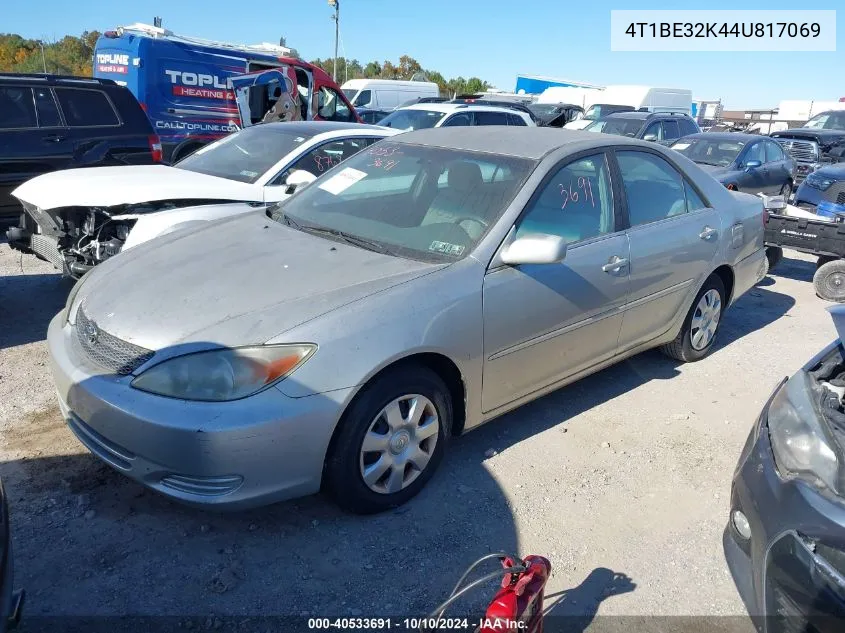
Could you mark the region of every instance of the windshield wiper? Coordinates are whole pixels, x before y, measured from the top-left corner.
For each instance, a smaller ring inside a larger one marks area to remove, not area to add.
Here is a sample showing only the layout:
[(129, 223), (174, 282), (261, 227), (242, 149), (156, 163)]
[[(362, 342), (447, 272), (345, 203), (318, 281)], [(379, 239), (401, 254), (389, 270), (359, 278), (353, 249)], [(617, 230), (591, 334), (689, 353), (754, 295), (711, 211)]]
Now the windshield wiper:
[[(341, 239), (349, 244), (375, 252), (383, 254), (395, 256), (395, 253), (381, 243), (335, 229), (324, 227), (309, 225), (298, 225), (294, 227), (306, 232), (323, 235), (327, 235)], [(283, 216), (286, 218), (290, 221), (290, 216)]]

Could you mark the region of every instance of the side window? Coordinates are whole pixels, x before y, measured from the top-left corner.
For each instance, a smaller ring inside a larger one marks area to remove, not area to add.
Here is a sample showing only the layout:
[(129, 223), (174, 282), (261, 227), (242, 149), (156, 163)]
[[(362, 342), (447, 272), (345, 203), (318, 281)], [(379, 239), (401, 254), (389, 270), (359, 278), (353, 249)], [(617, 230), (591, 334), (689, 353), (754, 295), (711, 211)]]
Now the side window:
[(757, 142), (747, 149), (745, 156), (743, 160), (743, 164), (746, 164), (750, 161), (759, 161), (761, 164), (766, 162), (764, 147), (762, 142)]
[(516, 237), (533, 233), (555, 234), (562, 237), (571, 244), (614, 231), (614, 218), (612, 192), (605, 154), (597, 154), (571, 162), (559, 170), (543, 189), (537, 199), (533, 202), (517, 225)]
[(663, 128), (663, 140), (671, 140), (679, 138), (680, 134), (678, 122), (675, 120), (665, 120), (662, 122)]
[(10, 129), (33, 128), (37, 127), (37, 122), (32, 89), (27, 87), (6, 86), (0, 88), (0, 129)]
[(282, 185), (290, 173), (297, 170), (303, 170), (317, 176), (334, 167), (371, 144), (374, 139), (364, 138), (352, 138), (325, 143), (308, 151), (278, 177), (272, 181), (272, 185)]
[(661, 125), (659, 121), (652, 123), (648, 126), (643, 134), (643, 139), (654, 140), (662, 140), (662, 136)]
[(354, 103), (351, 105), (358, 107), (364, 107), (369, 106), (372, 99), (372, 90), (365, 90), (360, 92), (356, 97)]
[(707, 206), (692, 186), (684, 179), (684, 187), (686, 198), (686, 204), (687, 212), (692, 212), (698, 210), (707, 208)]
[(331, 121), (347, 122), (352, 120), (352, 113), (334, 89), (325, 86), (319, 89), (318, 98), (318, 115), (323, 119)]
[(766, 162), (776, 162), (785, 160), (785, 157), (781, 148), (777, 143), (771, 142), (765, 142), (765, 148)]
[(464, 126), (468, 126), (473, 124), (471, 114), (467, 113), (462, 113), (456, 114), (448, 118), (444, 122), (441, 127)]
[(698, 133), (699, 131), (693, 121), (686, 118), (679, 118), (678, 123), (680, 130), (680, 135), (685, 136)]
[(683, 180), (679, 172), (665, 160), (651, 153), (636, 151), (619, 151), (617, 156), (627, 200), (629, 220), (632, 227), (659, 221), (685, 213), (687, 206)]
[(57, 106), (51, 90), (48, 88), (35, 88), (34, 90), (36, 107), (39, 127), (59, 127), (62, 125)]
[(475, 113), (475, 125), (479, 126), (486, 125), (508, 126), (508, 113), (481, 111)]
[(508, 114), (508, 125), (513, 126), (527, 126), (527, 125), (524, 119), (518, 115), (514, 114)]
[(100, 91), (87, 89), (65, 88), (56, 88), (56, 94), (66, 122), (69, 127), (116, 126), (120, 124), (118, 117), (106, 95)]

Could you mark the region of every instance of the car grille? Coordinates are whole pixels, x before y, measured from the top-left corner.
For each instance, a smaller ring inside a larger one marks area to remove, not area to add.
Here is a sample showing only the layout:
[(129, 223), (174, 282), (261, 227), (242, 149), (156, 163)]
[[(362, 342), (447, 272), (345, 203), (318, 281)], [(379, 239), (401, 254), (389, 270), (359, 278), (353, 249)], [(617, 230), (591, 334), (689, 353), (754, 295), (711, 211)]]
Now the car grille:
[(797, 161), (814, 163), (818, 161), (819, 151), (817, 142), (812, 141), (788, 139), (782, 139), (778, 138), (777, 141), (782, 145), (783, 149), (793, 157)]
[(38, 234), (32, 234), (30, 241), (30, 247), (33, 252), (42, 257), (54, 265), (59, 270), (64, 270), (64, 259), (58, 249), (58, 244), (57, 239)]
[(838, 204), (845, 204), (845, 180), (835, 182), (826, 190), (821, 193), (821, 199)]
[(99, 329), (94, 322), (87, 317), (82, 307), (77, 310), (75, 326), (78, 343), (82, 350), (91, 361), (108, 370), (121, 375), (128, 375), (152, 357), (154, 352), (127, 342)]
[(836, 197), (836, 203), (839, 204), (845, 205), (845, 190), (838, 192), (837, 196)]

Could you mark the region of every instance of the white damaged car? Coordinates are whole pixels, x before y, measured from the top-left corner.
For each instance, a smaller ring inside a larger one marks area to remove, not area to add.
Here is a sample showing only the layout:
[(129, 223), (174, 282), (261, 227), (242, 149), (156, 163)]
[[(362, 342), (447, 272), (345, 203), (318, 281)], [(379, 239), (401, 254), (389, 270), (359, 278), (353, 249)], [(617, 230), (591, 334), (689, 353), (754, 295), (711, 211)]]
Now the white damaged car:
[(202, 148), (173, 165), (121, 166), (72, 169), (48, 173), (29, 180), (11, 193), (24, 205), (20, 225), (6, 231), (10, 246), (49, 261), (66, 274), (78, 278), (94, 266), (124, 250), (175, 230), (254, 210), (282, 200), (339, 163), (382, 138), (400, 133), (396, 130), (354, 123), (306, 121), (262, 124), (246, 128)]

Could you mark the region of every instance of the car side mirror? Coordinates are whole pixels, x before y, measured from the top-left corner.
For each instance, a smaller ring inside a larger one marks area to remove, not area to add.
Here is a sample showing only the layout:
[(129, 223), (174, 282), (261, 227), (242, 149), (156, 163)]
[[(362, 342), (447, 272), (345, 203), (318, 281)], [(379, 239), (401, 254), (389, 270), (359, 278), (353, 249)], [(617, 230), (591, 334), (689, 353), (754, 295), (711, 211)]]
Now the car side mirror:
[(655, 134), (647, 134), (643, 136), (643, 140), (648, 141), (657, 141), (657, 135)]
[(524, 264), (553, 264), (560, 263), (565, 259), (567, 248), (567, 243), (562, 237), (548, 234), (535, 234), (519, 238), (510, 243), (502, 252), (500, 256), (502, 263), (513, 266)]
[(758, 160), (750, 160), (745, 163), (745, 171), (748, 172), (760, 167), (762, 164), (762, 162)]
[(291, 195), (296, 191), (305, 187), (316, 179), (314, 175), (307, 171), (303, 170), (295, 170), (287, 176), (285, 183), (285, 193)]

